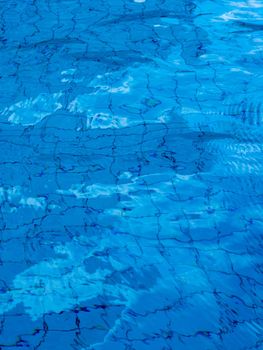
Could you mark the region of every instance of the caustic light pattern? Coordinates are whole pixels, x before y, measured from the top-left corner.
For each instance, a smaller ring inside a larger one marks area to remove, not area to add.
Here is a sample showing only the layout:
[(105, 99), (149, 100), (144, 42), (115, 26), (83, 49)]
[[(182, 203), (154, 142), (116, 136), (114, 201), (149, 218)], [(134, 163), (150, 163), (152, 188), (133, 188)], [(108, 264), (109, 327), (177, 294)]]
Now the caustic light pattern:
[(263, 158), (263, 106), (262, 102), (263, 2), (259, 0), (33, 0), (0, 0), (0, 314), (0, 349), (67, 350), (248, 350), (263, 348), (262, 302)]

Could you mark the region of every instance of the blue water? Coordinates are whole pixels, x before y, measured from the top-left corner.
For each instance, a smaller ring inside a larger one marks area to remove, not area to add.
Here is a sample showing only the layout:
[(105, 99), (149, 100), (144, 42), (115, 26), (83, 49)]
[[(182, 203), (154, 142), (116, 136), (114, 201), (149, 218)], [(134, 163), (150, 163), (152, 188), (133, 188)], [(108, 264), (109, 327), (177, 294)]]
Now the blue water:
[(0, 0), (0, 7), (0, 269), (0, 349), (65, 350), (242, 350), (263, 349), (262, 276), (263, 188), (263, 108), (262, 99), (263, 65), (263, 2), (259, 0), (224, 1), (218, 0)]

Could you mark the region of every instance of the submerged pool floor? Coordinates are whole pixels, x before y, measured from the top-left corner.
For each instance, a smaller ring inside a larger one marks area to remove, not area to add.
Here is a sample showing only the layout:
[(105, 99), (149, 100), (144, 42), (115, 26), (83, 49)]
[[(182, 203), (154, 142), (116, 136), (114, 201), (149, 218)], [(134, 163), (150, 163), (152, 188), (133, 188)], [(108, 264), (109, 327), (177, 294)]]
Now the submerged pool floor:
[(15, 0), (1, 1), (0, 12), (0, 329), (0, 349), (65, 350), (242, 350), (263, 349), (262, 301), (263, 163), (263, 112), (262, 95), (263, 61), (263, 3), (259, 0), (236, 1), (214, 0)]

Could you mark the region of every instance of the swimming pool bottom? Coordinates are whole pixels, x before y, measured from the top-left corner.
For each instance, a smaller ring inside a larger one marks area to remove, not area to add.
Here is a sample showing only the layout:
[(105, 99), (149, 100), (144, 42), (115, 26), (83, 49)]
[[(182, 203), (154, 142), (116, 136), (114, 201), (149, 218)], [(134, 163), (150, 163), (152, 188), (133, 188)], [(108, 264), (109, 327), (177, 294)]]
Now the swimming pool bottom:
[(0, 280), (0, 349), (9, 350), (19, 348), (46, 350), (88, 349), (105, 350), (211, 350), (215, 349), (230, 350), (260, 349), (262, 345), (262, 257), (262, 154), (261, 59), (262, 45), (261, 30), (262, 6), (260, 2), (143, 0), (127, 1), (40, 0), (28, 1), (13, 0), (1, 4), (0, 81), (0, 138), (2, 149), (0, 156), (1, 249)]

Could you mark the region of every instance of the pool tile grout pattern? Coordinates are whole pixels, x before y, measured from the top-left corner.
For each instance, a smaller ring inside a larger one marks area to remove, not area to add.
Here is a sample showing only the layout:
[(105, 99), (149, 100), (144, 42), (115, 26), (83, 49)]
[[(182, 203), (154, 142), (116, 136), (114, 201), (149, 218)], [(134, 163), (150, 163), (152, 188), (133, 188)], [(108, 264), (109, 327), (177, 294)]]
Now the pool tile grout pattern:
[(262, 349), (262, 212), (263, 208), (262, 103), (262, 55), (263, 3), (259, 0), (236, 1), (216, 0), (27, 0), (0, 0), (0, 330), (0, 350), (26, 349), (35, 350), (243, 350)]

